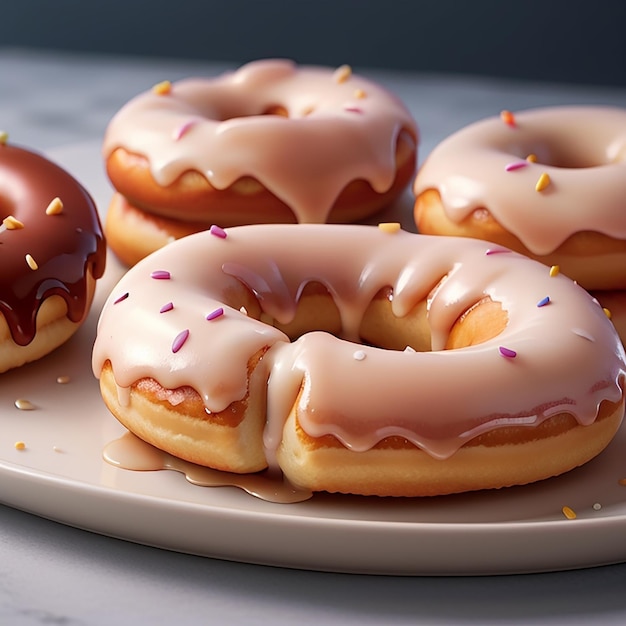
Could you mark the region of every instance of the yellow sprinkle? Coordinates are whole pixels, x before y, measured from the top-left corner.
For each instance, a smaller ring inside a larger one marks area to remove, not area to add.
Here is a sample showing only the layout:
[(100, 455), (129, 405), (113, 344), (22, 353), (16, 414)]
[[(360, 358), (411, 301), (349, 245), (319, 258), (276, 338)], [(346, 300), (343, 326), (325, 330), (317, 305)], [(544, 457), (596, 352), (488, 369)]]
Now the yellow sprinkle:
[(343, 83), (347, 81), (350, 77), (352, 73), (352, 68), (348, 65), (342, 65), (336, 69), (333, 75), (333, 79), (338, 83)]
[(396, 222), (388, 222), (386, 223), (378, 223), (378, 227), (381, 231), (392, 234), (400, 231), (401, 227), (400, 223)]
[(576, 514), (570, 507), (566, 506), (565, 505), (562, 509), (562, 513), (566, 518), (571, 520), (576, 519), (577, 515)]
[(68, 375), (61, 375), (56, 378), (56, 382), (59, 384), (65, 384), (69, 383), (71, 379), (70, 378)]
[(526, 157), (526, 161), (533, 163), (536, 163), (538, 159), (536, 155), (532, 153)]
[(502, 121), (506, 124), (510, 126), (515, 126), (515, 118), (512, 112), (507, 110), (502, 110), (500, 116)]
[(170, 93), (172, 88), (172, 84), (169, 80), (165, 80), (153, 86), (152, 90), (154, 94), (161, 95), (166, 95)]
[(34, 259), (30, 254), (26, 254), (25, 258), (26, 262), (30, 268), (32, 270), (36, 270), (38, 269), (38, 265)]
[(362, 89), (356, 89), (354, 93), (354, 97), (357, 99), (363, 99), (367, 97), (367, 93)]
[(556, 277), (560, 272), (560, 266), (556, 265), (554, 265), (550, 267), (549, 274), (550, 277)]
[(17, 409), (22, 410), (34, 410), (36, 406), (32, 404), (29, 400), (23, 399), (17, 399), (14, 404)]
[(63, 212), (63, 204), (59, 197), (55, 197), (49, 204), (46, 210), (46, 215), (57, 215)]
[(8, 133), (5, 131), (0, 131), (0, 145), (5, 145), (8, 141)]
[(608, 319), (612, 319), (612, 314), (610, 310), (608, 308), (604, 307), (603, 306), (603, 311)]
[(14, 445), (15, 449), (18, 450), (25, 450), (26, 448), (26, 444), (22, 441), (16, 441)]
[(547, 188), (550, 184), (551, 180), (548, 174), (544, 172), (545, 173), (542, 173), (538, 180), (534, 189), (538, 192), (542, 191)]
[(7, 230), (16, 230), (24, 228), (24, 224), (12, 215), (9, 215), (4, 219), (2, 223)]

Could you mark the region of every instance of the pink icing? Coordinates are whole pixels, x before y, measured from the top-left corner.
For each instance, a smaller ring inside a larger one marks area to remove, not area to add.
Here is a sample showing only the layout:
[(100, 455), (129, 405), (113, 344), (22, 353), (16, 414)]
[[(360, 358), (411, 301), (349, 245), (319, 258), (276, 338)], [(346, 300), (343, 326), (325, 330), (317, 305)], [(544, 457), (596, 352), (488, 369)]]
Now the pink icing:
[[(269, 347), (259, 364), (268, 380), (266, 454), (270, 463), (282, 437), (283, 425), (297, 397), (300, 425), (313, 437), (331, 433), (352, 450), (367, 450), (386, 436), (401, 435), (437, 458), (449, 457), (466, 441), (485, 431), (512, 424), (534, 425), (559, 412), (571, 413), (582, 424), (593, 423), (601, 400), (619, 401), (625, 368), (623, 348), (610, 321), (589, 294), (564, 275), (550, 277), (547, 267), (515, 253), (489, 254), (489, 243), (473, 240), (387, 232), (371, 226), (284, 225), (229, 228), (225, 240), (205, 232), (174, 242), (136, 265), (123, 277), (113, 293), (128, 292), (131, 297), (116, 305), (113, 294), (103, 308), (93, 354), (93, 370), (98, 376), (105, 361), (110, 359), (122, 402), (128, 400), (128, 387), (139, 378), (152, 377), (171, 390), (187, 384), (197, 390), (209, 411), (221, 411), (247, 393), (247, 361), (262, 348)], [(407, 315), (417, 303), (427, 298), (432, 352), (396, 351), (359, 344), (361, 320), (371, 300), (384, 287), (392, 287), (391, 309), (398, 318)], [(272, 319), (291, 320), (303, 286), (313, 280), (326, 285), (339, 309), (342, 325), (341, 338), (314, 329), (293, 341), (270, 324)], [(502, 305), (510, 318), (504, 331), (492, 340), (463, 349), (443, 350), (450, 330), (460, 314), (487, 295)], [(241, 280), (254, 292), (263, 310), (265, 323), (248, 316), (227, 296)], [(188, 329), (187, 341), (172, 354), (171, 345), (182, 328)], [(156, 281), (149, 278), (154, 269), (170, 271), (171, 281)], [(158, 313), (164, 300), (177, 303), (166, 316)], [(220, 319), (209, 323), (205, 316), (222, 307)], [(549, 294), (550, 306), (536, 306)]]
[[(134, 98), (117, 113), (108, 126), (104, 139), (103, 154), (106, 159), (118, 147), (147, 157), (154, 179), (162, 186), (169, 185), (188, 169), (200, 172), (218, 189), (227, 188), (242, 176), (252, 176), (293, 209), (299, 222), (324, 222), (339, 192), (352, 180), (368, 180), (376, 192), (382, 193), (390, 189), (395, 177), (395, 149), (398, 136), (404, 129), (417, 141), (416, 124), (406, 107), (384, 88), (353, 74), (339, 82), (330, 68), (300, 67), (287, 60), (264, 60), (247, 64), (238, 70), (215, 78), (194, 78), (174, 83), (170, 92), (162, 96), (150, 90)], [(263, 115), (268, 107), (283, 105), (290, 116)], [(358, 106), (352, 103), (355, 93), (360, 93)]]
[[(468, 126), (446, 139), (433, 150), (419, 170), (413, 190), (417, 196), (428, 189), (437, 189), (440, 193), (444, 209), (451, 220), (460, 222), (477, 209), (486, 207), (504, 228), (518, 237), (531, 252), (538, 255), (550, 254), (570, 236), (581, 231), (593, 231), (626, 240), (626, 110), (607, 107), (570, 106), (545, 108), (516, 113), (514, 127), (505, 123), (497, 116)], [(539, 194), (534, 188), (543, 172), (549, 174), (550, 186)], [(537, 163), (521, 161), (530, 154), (537, 155)], [(524, 163), (524, 167), (510, 167), (518, 163)]]

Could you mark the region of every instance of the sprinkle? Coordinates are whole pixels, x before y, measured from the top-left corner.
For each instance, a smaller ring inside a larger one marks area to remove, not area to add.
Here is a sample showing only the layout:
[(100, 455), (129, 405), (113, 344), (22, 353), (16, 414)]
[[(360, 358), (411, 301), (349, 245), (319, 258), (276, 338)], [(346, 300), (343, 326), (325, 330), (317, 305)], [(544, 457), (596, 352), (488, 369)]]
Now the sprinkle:
[(359, 99), (363, 99), (367, 97), (367, 93), (362, 89), (356, 89), (353, 94), (354, 98)]
[(197, 120), (191, 119), (183, 124), (174, 131), (172, 137), (176, 141), (180, 140), (191, 128), (197, 124)]
[(31, 402), (29, 400), (23, 399), (17, 399), (14, 404), (17, 409), (22, 410), (33, 410), (35, 409), (35, 405)]
[(337, 68), (334, 73), (333, 76), (334, 81), (340, 84), (346, 82), (350, 78), (352, 74), (352, 70), (350, 65), (345, 64)]
[(34, 271), (38, 269), (38, 265), (34, 259), (30, 254), (26, 254), (25, 258), (26, 262), (30, 269)]
[(485, 251), (485, 255), (490, 255), (504, 253), (510, 252), (512, 251), (506, 248), (490, 248)]
[(407, 345), (404, 350), (404, 352), (409, 353), (416, 353), (416, 351), (412, 346), (408, 345)]
[(245, 306), (241, 306), (239, 310), (242, 314), (248, 316), (248, 312)]
[(576, 519), (577, 516), (575, 512), (569, 507), (568, 506), (564, 506), (563, 508), (562, 506), (562, 512), (565, 517), (570, 520)]
[(158, 95), (166, 95), (170, 93), (172, 88), (171, 82), (168, 79), (157, 84), (152, 87), (152, 92)]
[(621, 486), (626, 486), (626, 478), (622, 478), (618, 480), (618, 484)]
[(2, 222), (3, 226), (8, 230), (18, 230), (24, 228), (24, 224), (19, 220), (13, 216), (9, 215)]
[(56, 378), (56, 382), (59, 384), (67, 384), (71, 381), (70, 376), (66, 375), (61, 375)]
[(593, 510), (597, 511), (601, 510), (602, 506), (600, 503), (597, 502), (592, 505)]
[(8, 141), (8, 133), (5, 131), (0, 131), (0, 145), (6, 145), (6, 144)]
[(386, 233), (393, 234), (399, 232), (401, 229), (401, 224), (398, 222), (385, 222), (378, 224), (378, 228), (382, 231)]
[(46, 209), (45, 213), (49, 216), (61, 214), (63, 210), (63, 204), (59, 197), (55, 197), (49, 204)]
[(530, 163), (535, 163), (538, 161), (538, 157), (533, 153), (531, 153), (527, 155), (526, 160), (527, 161)]
[(14, 444), (15, 449), (18, 450), (24, 450), (26, 449), (26, 445), (25, 442), (21, 441), (16, 441)]
[(608, 319), (612, 319), (612, 314), (610, 310), (608, 308), (604, 307), (602, 309)]
[(510, 171), (514, 171), (524, 167), (528, 166), (528, 162), (526, 161), (516, 161), (514, 162), (508, 163), (505, 167), (505, 171), (509, 172)]
[(168, 302), (161, 307), (159, 311), (161, 313), (169, 312), (169, 311), (173, 310), (174, 306), (172, 302)]
[(182, 347), (188, 338), (189, 336), (189, 330), (187, 329), (180, 332), (175, 338), (172, 344), (171, 349), (173, 353), (177, 353)]
[(358, 350), (353, 353), (353, 358), (358, 361), (363, 361), (366, 357), (366, 353), (362, 350)]
[(544, 190), (550, 185), (551, 181), (549, 175), (544, 171), (539, 178), (535, 186), (535, 191), (540, 192)]
[(113, 304), (117, 304), (123, 301), (129, 297), (129, 292), (125, 292), (116, 299), (114, 300)]
[(60, 454), (64, 453), (63, 449), (62, 449), (57, 446), (53, 446), (53, 448), (52, 448), (55, 453), (60, 453)]
[(206, 320), (211, 321), (216, 319), (224, 315), (224, 310), (221, 306), (210, 313), (206, 316)]
[(554, 265), (550, 267), (549, 274), (550, 277), (556, 277), (560, 272), (560, 266), (558, 265)]
[(224, 239), (228, 236), (225, 230), (220, 227), (216, 225), (212, 225), (209, 230), (210, 233), (215, 236)]
[(506, 124), (512, 127), (516, 126), (515, 118), (512, 112), (507, 110), (503, 110), (500, 114), (501, 120)]
[(359, 107), (354, 106), (350, 105), (345, 105), (343, 109), (347, 112), (349, 112), (361, 114), (363, 113), (363, 110)]
[(540, 300), (537, 304), (537, 307), (543, 307), (549, 304), (550, 302), (551, 301), (549, 296), (546, 296)]
[(156, 270), (151, 273), (151, 278), (158, 280), (168, 280), (172, 277), (171, 276), (170, 272), (165, 270)]
[(499, 351), (501, 355), (507, 358), (515, 358), (517, 355), (516, 351), (513, 350), (503, 346), (499, 346)]

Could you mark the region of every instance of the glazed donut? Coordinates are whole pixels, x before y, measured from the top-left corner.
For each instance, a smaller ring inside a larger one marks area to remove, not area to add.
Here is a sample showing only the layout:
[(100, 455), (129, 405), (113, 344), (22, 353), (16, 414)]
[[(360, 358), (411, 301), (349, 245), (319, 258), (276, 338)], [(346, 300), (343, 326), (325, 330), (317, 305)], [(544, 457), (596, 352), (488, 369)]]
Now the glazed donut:
[(0, 373), (42, 357), (65, 342), (81, 325), (91, 306), (96, 281), (104, 273), (106, 249), (96, 208), (87, 191), (66, 171), (37, 153), (1, 141), (0, 146), (0, 262), (2, 268), (0, 275)]
[(597, 455), (613, 437), (623, 419), (625, 356), (614, 328), (594, 298), (564, 275), (551, 276), (545, 266), (514, 252), (476, 240), (418, 235), (399, 230), (399, 225), (384, 224), (379, 227), (361, 225), (257, 225), (205, 231), (174, 242), (141, 261), (124, 276), (107, 299), (99, 322), (92, 363), (106, 405), (118, 420), (141, 439), (182, 459), (226, 471), (242, 473), (279, 469), (292, 484), (309, 490), (385, 496), (433, 495), (527, 483), (565, 472)]
[(488, 240), (513, 249), (550, 265), (558, 265), (560, 270), (586, 288), (592, 290), (626, 289), (626, 110), (608, 107), (569, 106), (541, 108), (513, 114), (508, 112), (470, 125), (447, 138), (434, 149), (420, 168), (414, 183), (416, 225), (420, 233), (467, 236)]
[(339, 68), (299, 67), (287, 60), (264, 60), (250, 63), (233, 72), (212, 78), (199, 78), (163, 83), (131, 100), (113, 117), (105, 133), (103, 152), (108, 176), (119, 195), (114, 198), (105, 229), (110, 246), (122, 260), (131, 265), (147, 252), (192, 231), (204, 230), (214, 223), (224, 226), (263, 223), (293, 223), (353, 222), (365, 218), (391, 203), (408, 186), (415, 170), (418, 131), (410, 112), (393, 94), (372, 82), (353, 74), (347, 65)]

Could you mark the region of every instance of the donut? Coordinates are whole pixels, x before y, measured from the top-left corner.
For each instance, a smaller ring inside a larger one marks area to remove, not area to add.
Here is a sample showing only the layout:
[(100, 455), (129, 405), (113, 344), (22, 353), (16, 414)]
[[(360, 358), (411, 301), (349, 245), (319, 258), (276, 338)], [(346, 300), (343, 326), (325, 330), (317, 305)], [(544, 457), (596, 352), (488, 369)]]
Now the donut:
[(513, 251), (478, 240), (420, 235), (401, 230), (398, 224), (364, 225), (301, 224), (218, 227), (180, 239), (148, 256), (129, 270), (112, 291), (102, 310), (91, 363), (107, 408), (130, 432), (160, 449), (190, 462), (237, 474), (266, 471), (306, 490), (381, 496), (436, 495), (528, 483), (565, 472), (598, 455), (616, 433), (624, 413), (625, 355), (613, 325), (593, 297), (563, 274), (551, 275), (545, 266)]
[(463, 128), (436, 146), (420, 168), (413, 185), (416, 198), (414, 212), (416, 226), (421, 233), (476, 237), (506, 246), (559, 269), (603, 300), (613, 299), (612, 291), (626, 289), (626, 109), (600, 106), (561, 106), (534, 109), (513, 114), (507, 111)]
[(0, 146), (0, 266), (0, 373), (41, 358), (68, 340), (83, 322), (91, 306), (96, 281), (104, 273), (106, 248), (96, 207), (88, 192), (65, 170), (36, 152), (7, 143), (5, 135)]
[(207, 229), (215, 222), (223, 226), (263, 223), (298, 223), (351, 222), (361, 220), (392, 203), (409, 185), (415, 172), (418, 129), (409, 111), (399, 99), (379, 85), (353, 74), (348, 65), (336, 69), (298, 65), (288, 60), (274, 59), (251, 62), (235, 71), (211, 78), (190, 78), (171, 83), (166, 81), (129, 101), (111, 120), (104, 135), (103, 152), (107, 173), (115, 192), (104, 228), (111, 247), (121, 260), (131, 265), (147, 253), (189, 233)]

